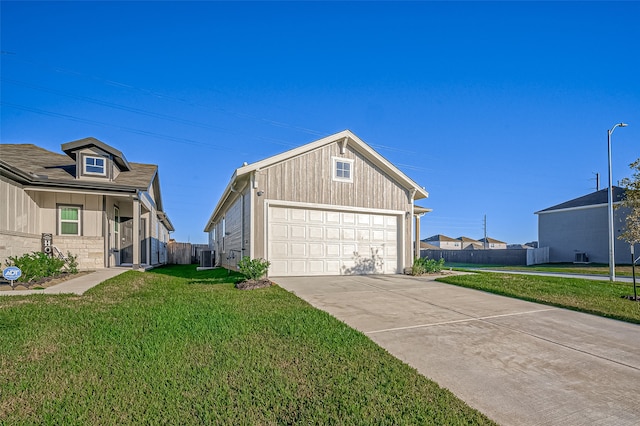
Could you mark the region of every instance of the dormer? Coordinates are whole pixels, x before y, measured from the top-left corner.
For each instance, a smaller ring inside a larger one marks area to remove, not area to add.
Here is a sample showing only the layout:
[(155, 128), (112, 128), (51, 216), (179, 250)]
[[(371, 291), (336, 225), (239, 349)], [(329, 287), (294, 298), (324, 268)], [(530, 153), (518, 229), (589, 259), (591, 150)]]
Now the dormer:
[(78, 179), (114, 181), (119, 174), (131, 170), (130, 166), (123, 154), (116, 149), (92, 137), (62, 144), (61, 149), (76, 162), (76, 169), (75, 178)]

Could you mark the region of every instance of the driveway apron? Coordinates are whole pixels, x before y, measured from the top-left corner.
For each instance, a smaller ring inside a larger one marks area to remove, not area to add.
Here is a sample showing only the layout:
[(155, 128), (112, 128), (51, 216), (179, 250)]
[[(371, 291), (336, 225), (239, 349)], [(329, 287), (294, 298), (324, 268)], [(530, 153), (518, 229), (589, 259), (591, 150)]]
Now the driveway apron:
[(434, 277), (414, 277), (399, 275), (373, 276), (301, 277), (272, 278), (277, 284), (365, 334), (396, 357), (414, 367), (422, 374), (450, 390), (470, 405), (503, 425), (640, 425), (640, 326), (618, 321), (436, 282)]

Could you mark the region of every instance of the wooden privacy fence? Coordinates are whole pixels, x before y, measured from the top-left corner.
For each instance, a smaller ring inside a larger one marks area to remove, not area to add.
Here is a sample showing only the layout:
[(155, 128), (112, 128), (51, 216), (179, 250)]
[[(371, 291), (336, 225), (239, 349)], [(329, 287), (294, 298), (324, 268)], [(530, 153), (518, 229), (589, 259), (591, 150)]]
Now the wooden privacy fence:
[(200, 244), (182, 243), (174, 241), (170, 241), (167, 246), (168, 260), (168, 264), (194, 264), (199, 262), (200, 253), (204, 250), (208, 250), (208, 244)]

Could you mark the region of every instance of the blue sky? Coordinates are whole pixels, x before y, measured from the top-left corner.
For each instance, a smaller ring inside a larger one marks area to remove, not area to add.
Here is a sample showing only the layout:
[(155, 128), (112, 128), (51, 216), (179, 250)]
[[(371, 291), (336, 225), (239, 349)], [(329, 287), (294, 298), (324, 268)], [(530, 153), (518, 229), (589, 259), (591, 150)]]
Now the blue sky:
[(630, 126), (613, 132), (613, 183), (631, 174), (627, 165), (640, 156), (640, 2), (277, 2), (1, 2), (1, 138), (3, 143), (32, 143), (60, 153), (60, 144), (92, 135), (122, 151), (130, 162), (158, 163), (165, 209), (176, 228), (177, 241), (207, 242), (202, 230), (235, 168), (348, 128), (430, 192), (430, 198), (417, 203), (434, 211), (422, 218), (422, 239), (437, 233), (481, 239), (485, 214), (488, 235), (513, 244), (537, 240), (537, 220), (534, 212), (595, 190), (595, 173), (601, 173), (601, 189), (607, 186), (607, 130), (622, 120)]

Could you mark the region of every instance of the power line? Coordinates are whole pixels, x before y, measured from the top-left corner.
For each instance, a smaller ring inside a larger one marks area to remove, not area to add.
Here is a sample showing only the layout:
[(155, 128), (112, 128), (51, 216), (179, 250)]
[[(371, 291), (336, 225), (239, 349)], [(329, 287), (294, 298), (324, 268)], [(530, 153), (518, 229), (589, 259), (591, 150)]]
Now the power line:
[[(87, 74), (64, 68), (50, 65), (28, 59), (24, 59), (13, 52), (1, 51), (2, 55), (11, 55), (12, 59), (35, 66), (78, 77), (87, 78), (98, 81), (104, 84), (136, 91), (158, 98), (186, 104), (190, 106), (203, 108), (238, 117), (238, 118), (249, 119), (281, 128), (286, 128), (302, 132), (316, 136), (327, 136), (328, 133), (269, 119), (248, 114), (235, 112), (222, 108), (193, 102), (187, 99), (180, 98), (137, 86), (94, 75)], [(415, 152), (404, 150), (394, 147), (378, 144), (370, 144), (373, 148), (404, 153), (415, 154)], [(256, 138), (269, 141), (274, 143), (292, 147), (297, 145), (280, 141), (275, 139), (256, 137)], [(171, 116), (166, 116), (165, 119), (169, 119), (187, 124), (190, 120), (186, 120), (171, 118), (166, 118)], [(102, 101), (96, 100), (91, 100), (106, 106), (113, 105), (118, 105)], [(62, 95), (80, 98), (89, 101), (90, 98), (67, 94)], [(51, 89), (42, 88), (32, 85), (32, 88), (44, 89), (56, 93)], [(221, 90), (212, 89), (222, 94), (227, 94)], [(202, 126), (202, 123), (192, 122), (192, 125), (197, 125)], [(416, 167), (416, 171), (421, 169), (416, 166), (409, 167)], [(130, 108), (131, 112), (138, 109)], [(118, 106), (124, 109), (130, 107)], [(157, 114), (153, 113), (147, 111), (148, 114)], [(15, 82), (17, 80), (8, 80)]]
[(119, 130), (140, 135), (149, 136), (170, 141), (192, 145), (209, 147), (231, 152), (237, 153), (245, 156), (248, 153), (238, 152), (224, 146), (198, 141), (192, 139), (169, 136), (158, 133), (124, 126), (120, 126), (94, 120), (82, 118), (75, 116), (53, 112), (1, 101), (0, 104), (12, 108), (52, 117), (67, 119), (73, 121), (105, 127), (115, 128)]

